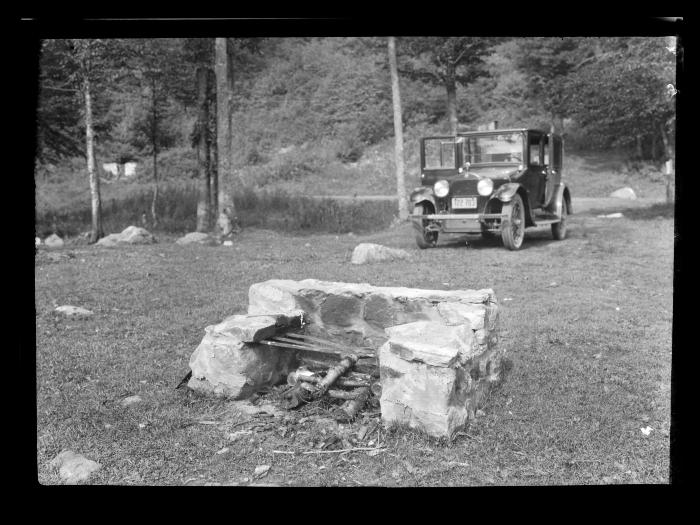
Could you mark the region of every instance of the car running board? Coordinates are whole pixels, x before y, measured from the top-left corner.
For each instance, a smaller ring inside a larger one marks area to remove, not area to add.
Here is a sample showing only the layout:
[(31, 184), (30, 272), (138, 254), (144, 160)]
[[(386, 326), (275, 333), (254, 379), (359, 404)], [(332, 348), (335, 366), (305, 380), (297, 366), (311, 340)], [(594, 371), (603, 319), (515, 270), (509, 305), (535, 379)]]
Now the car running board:
[(550, 225), (561, 222), (561, 218), (554, 215), (547, 215), (543, 216), (533, 217), (533, 221), (536, 226)]

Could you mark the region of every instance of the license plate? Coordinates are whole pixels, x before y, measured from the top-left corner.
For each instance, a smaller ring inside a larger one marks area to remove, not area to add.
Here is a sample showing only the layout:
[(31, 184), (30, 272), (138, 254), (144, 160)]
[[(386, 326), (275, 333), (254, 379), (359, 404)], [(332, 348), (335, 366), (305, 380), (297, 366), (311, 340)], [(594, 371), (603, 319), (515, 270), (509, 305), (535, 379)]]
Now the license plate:
[(462, 197), (458, 198), (452, 198), (452, 208), (477, 208), (477, 198), (473, 197)]

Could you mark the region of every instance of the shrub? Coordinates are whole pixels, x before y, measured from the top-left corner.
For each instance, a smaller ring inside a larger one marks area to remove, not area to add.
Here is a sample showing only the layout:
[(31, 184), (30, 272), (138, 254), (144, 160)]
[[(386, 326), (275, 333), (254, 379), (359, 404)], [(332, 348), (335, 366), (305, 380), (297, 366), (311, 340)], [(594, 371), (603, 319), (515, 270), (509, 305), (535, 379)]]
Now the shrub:
[[(394, 202), (366, 201), (341, 202), (330, 199), (316, 199), (280, 190), (257, 191), (249, 186), (235, 192), (234, 198), (239, 224), (243, 227), (258, 227), (275, 229), (286, 232), (328, 233), (369, 232), (388, 227), (394, 218), (396, 210)], [(160, 186), (157, 208), (159, 222), (156, 232), (181, 233), (194, 230), (196, 226), (196, 214), (199, 191), (198, 186), (192, 183), (171, 184)], [(145, 213), (147, 228), (151, 227), (150, 208), (152, 196), (152, 187), (136, 186), (127, 192), (103, 199), (103, 226), (105, 233), (118, 232), (130, 225), (141, 225)], [(78, 206), (68, 206), (57, 209), (46, 208), (36, 213), (36, 233), (44, 237), (56, 230), (61, 236), (75, 236), (91, 228), (91, 214), (89, 198)]]

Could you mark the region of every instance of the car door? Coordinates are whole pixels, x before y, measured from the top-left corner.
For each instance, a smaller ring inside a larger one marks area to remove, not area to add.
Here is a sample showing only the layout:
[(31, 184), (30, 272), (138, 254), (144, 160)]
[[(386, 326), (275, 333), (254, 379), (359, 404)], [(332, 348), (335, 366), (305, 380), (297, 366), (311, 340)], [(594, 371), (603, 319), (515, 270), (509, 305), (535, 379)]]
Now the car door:
[(530, 205), (532, 209), (538, 208), (543, 205), (545, 189), (545, 181), (547, 173), (547, 169), (544, 162), (544, 135), (538, 132), (530, 132), (528, 135), (528, 176), (524, 182), (529, 195)]
[(561, 178), (561, 161), (562, 157), (561, 153), (562, 143), (560, 136), (551, 133), (546, 136), (545, 155), (545, 159), (546, 173), (545, 178), (544, 201), (545, 206), (549, 205), (555, 191), (556, 187), (559, 183)]

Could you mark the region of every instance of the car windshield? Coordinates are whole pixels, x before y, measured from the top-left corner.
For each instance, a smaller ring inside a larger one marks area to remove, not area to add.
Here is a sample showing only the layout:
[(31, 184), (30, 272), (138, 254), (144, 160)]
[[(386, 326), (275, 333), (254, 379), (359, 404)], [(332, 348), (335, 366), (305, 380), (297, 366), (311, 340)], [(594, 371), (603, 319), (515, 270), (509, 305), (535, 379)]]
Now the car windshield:
[(508, 162), (518, 163), (522, 163), (523, 138), (520, 132), (502, 134), (465, 137), (464, 150), (464, 159), (471, 164)]
[(463, 142), (462, 138), (457, 139), (453, 138), (432, 138), (428, 139), (424, 139), (424, 169), (456, 169), (455, 146), (455, 142)]

